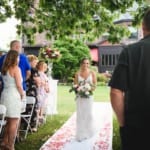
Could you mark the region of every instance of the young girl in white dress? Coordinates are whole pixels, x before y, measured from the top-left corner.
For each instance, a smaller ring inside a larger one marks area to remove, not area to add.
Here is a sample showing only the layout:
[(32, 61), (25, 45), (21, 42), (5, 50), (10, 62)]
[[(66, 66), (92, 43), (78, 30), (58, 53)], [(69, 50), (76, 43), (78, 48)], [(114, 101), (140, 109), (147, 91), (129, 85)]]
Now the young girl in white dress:
[[(76, 126), (76, 140), (79, 141), (79, 142), (91, 137), (94, 135), (94, 131), (93, 116), (93, 109), (92, 111), (93, 103), (93, 96), (91, 95), (88, 97), (82, 97), (78, 95), (77, 94), (76, 101), (76, 111), (77, 115)], [(97, 82), (95, 73), (91, 70), (90, 69), (90, 62), (88, 58), (83, 58), (81, 61), (80, 67), (79, 71), (75, 74), (75, 77), (74, 84), (79, 85), (79, 83), (84, 82), (86, 82), (92, 85), (92, 90), (95, 90), (96, 84)]]
[(40, 80), (37, 90), (38, 107), (38, 115), (39, 121), (40, 119), (42, 123), (43, 122), (44, 116), (44, 112), (46, 108), (48, 93), (50, 92), (49, 85), (49, 81), (47, 76), (45, 72), (47, 68), (47, 64), (43, 61), (39, 61), (37, 65), (37, 69), (39, 74)]

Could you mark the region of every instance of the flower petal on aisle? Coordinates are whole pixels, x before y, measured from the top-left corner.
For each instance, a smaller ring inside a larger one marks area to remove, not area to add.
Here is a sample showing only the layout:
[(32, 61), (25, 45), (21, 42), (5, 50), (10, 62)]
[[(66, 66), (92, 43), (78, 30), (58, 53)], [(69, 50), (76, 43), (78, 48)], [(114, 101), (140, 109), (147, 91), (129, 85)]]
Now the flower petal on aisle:
[(112, 110), (111, 106), (109, 102), (94, 102), (94, 106), (93, 111), (94, 109), (94, 115), (96, 127), (96, 131), (94, 136), (89, 139), (85, 140), (81, 142), (77, 142), (75, 139), (75, 134), (76, 126), (75, 121), (76, 123), (76, 113), (74, 113), (62, 127), (52, 136), (44, 143), (40, 149), (41, 150), (78, 150), (76, 149), (85, 150), (92, 150), (90, 149), (97, 150), (112, 150), (112, 145), (113, 125), (113, 119)]

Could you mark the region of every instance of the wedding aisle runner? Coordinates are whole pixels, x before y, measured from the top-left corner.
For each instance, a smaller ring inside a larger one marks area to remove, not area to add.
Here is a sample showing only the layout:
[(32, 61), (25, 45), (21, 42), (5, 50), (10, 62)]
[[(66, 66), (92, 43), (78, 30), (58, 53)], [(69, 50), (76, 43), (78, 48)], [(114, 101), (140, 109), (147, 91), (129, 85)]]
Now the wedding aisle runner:
[(109, 102), (94, 102), (94, 112), (95, 128), (96, 131), (94, 136), (89, 139), (85, 140), (81, 142), (77, 142), (75, 139), (75, 131), (76, 127), (75, 123), (76, 119), (76, 113), (74, 113), (62, 127), (49, 139), (43, 145), (40, 149), (41, 150), (112, 150), (112, 143), (113, 129), (113, 125), (112, 110), (111, 106)]

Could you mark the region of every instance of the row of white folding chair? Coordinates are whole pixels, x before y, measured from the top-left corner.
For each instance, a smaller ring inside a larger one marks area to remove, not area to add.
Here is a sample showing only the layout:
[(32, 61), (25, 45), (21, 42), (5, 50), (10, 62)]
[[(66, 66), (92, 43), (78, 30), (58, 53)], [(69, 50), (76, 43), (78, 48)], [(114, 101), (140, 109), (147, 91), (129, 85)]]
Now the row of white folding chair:
[[(35, 97), (30, 96), (26, 96), (26, 103), (27, 105), (31, 105), (31, 111), (26, 114), (22, 113), (24, 114), (21, 114), (21, 118), (24, 120), (27, 125), (26, 129), (21, 130), (20, 128), (19, 131), (20, 132), (24, 132), (25, 134), (24, 133), (24, 138), (26, 138), (29, 130), (31, 128), (30, 126), (31, 118), (33, 113), (35, 102)], [(3, 127), (6, 123), (5, 118), (6, 112), (6, 108), (5, 106), (0, 104), (0, 134), (1, 134)]]
[(21, 119), (23, 119), (27, 126), (25, 129), (19, 129), (19, 132), (24, 132), (25, 133), (24, 136), (25, 140), (26, 139), (29, 129), (31, 129), (30, 123), (31, 121), (31, 119), (33, 112), (36, 100), (35, 101), (35, 97), (31, 96), (26, 96), (26, 105), (31, 105), (31, 111), (26, 113), (22, 113), (21, 115)]
[(6, 107), (4, 105), (0, 104), (0, 136), (3, 128), (3, 127), (6, 123), (5, 119), (6, 111)]

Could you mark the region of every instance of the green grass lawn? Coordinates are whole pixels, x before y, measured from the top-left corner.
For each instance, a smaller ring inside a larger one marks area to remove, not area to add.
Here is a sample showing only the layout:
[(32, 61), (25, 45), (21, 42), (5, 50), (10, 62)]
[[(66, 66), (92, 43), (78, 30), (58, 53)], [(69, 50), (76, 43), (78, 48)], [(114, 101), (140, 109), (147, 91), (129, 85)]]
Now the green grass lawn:
[[(55, 133), (64, 123), (72, 114), (74, 111), (75, 113), (75, 102), (74, 100), (75, 96), (73, 92), (71, 93), (69, 93), (69, 91), (70, 87), (68, 86), (59, 85), (58, 88), (58, 99), (57, 104), (58, 114), (51, 116), (49, 116), (48, 115), (46, 124), (43, 125), (39, 127), (38, 132), (34, 133), (31, 134), (31, 133), (28, 134), (27, 139), (19, 143), (15, 144), (16, 150), (39, 150), (39, 149), (47, 139)], [(105, 86), (98, 86), (96, 89), (95, 93), (94, 91), (94, 97), (95, 101), (103, 101), (101, 102), (107, 101), (108, 103), (109, 99), (109, 87)], [(113, 122), (114, 126), (113, 143), (113, 150), (120, 150), (119, 140), (118, 133), (118, 125), (114, 116), (114, 120)]]

